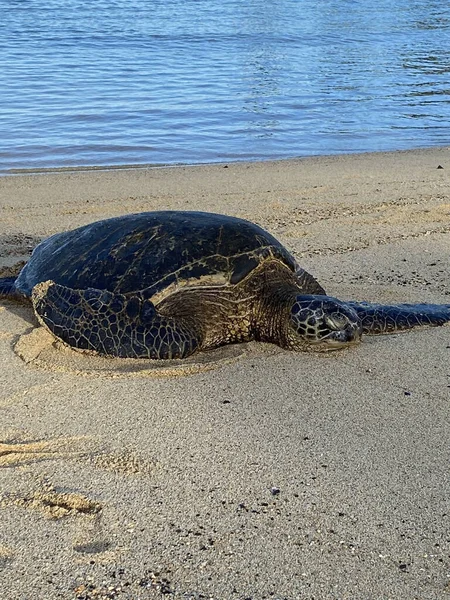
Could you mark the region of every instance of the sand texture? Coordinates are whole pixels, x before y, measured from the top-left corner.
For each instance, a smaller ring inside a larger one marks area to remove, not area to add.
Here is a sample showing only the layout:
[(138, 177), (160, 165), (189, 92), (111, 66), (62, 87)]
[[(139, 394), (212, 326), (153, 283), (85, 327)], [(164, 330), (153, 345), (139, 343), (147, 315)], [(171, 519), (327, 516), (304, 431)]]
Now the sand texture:
[[(359, 347), (324, 355), (291, 353), (274, 346), (254, 343), (229, 347), (187, 360), (161, 364), (87, 356), (60, 345), (40, 327), (28, 306), (2, 300), (0, 304), (0, 596), (2, 600), (148, 599), (219, 600), (435, 600), (450, 597), (449, 570), (450, 540), (450, 326), (381, 337), (366, 337)], [(262, 163), (128, 170), (53, 173), (0, 177), (0, 266), (4, 275), (27, 258), (35, 244), (50, 234), (110, 216), (156, 209), (210, 210), (253, 220), (278, 237), (333, 296), (363, 300), (450, 303), (450, 149), (439, 149)]]

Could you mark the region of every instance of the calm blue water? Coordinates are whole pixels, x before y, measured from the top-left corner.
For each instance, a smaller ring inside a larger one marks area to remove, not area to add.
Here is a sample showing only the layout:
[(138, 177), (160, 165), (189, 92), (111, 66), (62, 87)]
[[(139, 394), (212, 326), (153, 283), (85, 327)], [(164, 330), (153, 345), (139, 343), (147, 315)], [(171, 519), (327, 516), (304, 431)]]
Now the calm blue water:
[(169, 164), (276, 158), (345, 152), (399, 149), (450, 144), (450, 3), (446, 0), (205, 0), (95, 0), (0, 0), (0, 172), (22, 167), (33, 169), (82, 165)]

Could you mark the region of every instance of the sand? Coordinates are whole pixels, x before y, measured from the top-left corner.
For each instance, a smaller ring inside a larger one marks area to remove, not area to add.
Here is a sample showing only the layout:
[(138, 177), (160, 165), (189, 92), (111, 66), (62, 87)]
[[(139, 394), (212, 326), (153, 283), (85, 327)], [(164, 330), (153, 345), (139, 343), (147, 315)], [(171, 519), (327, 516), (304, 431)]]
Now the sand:
[[(325, 355), (291, 353), (269, 345), (250, 344), (226, 348), (189, 361), (163, 365), (89, 357), (60, 346), (37, 325), (30, 308), (0, 301), (0, 597), (4, 600), (119, 598), (132, 600), (160, 598), (233, 600), (296, 599), (440, 599), (449, 596), (449, 507), (450, 327), (423, 329), (399, 335), (365, 338), (359, 347)], [(26, 260), (34, 244), (50, 234), (109, 216), (155, 209), (210, 210), (252, 219), (276, 235), (334, 296), (364, 300), (450, 302), (450, 148), (418, 151), (245, 164), (16, 175), (0, 178), (0, 267)]]

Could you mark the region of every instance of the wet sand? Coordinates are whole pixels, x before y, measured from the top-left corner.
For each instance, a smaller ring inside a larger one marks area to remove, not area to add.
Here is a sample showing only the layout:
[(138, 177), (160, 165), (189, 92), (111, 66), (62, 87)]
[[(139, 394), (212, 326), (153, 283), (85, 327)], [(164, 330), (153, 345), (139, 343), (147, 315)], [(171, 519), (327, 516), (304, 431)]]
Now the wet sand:
[[(291, 353), (263, 343), (233, 346), (184, 362), (165, 364), (88, 357), (57, 345), (37, 324), (29, 307), (0, 301), (0, 596), (6, 600), (98, 598), (148, 599), (157, 598), (236, 600), (296, 599), (439, 599), (449, 594), (449, 508), (450, 326), (395, 335), (365, 338), (359, 347), (325, 355)], [(0, 178), (0, 266), (9, 267), (27, 258), (35, 243), (50, 234), (110, 216), (156, 209), (210, 210), (254, 220), (279, 238), (333, 296), (363, 300), (450, 302), (450, 149), (445, 148), (420, 151), (318, 158), (278, 162), (129, 170), (51, 173)]]

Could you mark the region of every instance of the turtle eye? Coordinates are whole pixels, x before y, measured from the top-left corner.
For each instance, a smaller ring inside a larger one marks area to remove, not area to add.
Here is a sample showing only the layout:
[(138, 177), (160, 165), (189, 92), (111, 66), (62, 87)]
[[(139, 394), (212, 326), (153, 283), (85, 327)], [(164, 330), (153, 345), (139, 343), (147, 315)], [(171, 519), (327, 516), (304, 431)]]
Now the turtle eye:
[(329, 315), (324, 314), (324, 319), (325, 323), (330, 329), (334, 331), (338, 331), (344, 329), (348, 324), (348, 319), (343, 315), (336, 313)]

